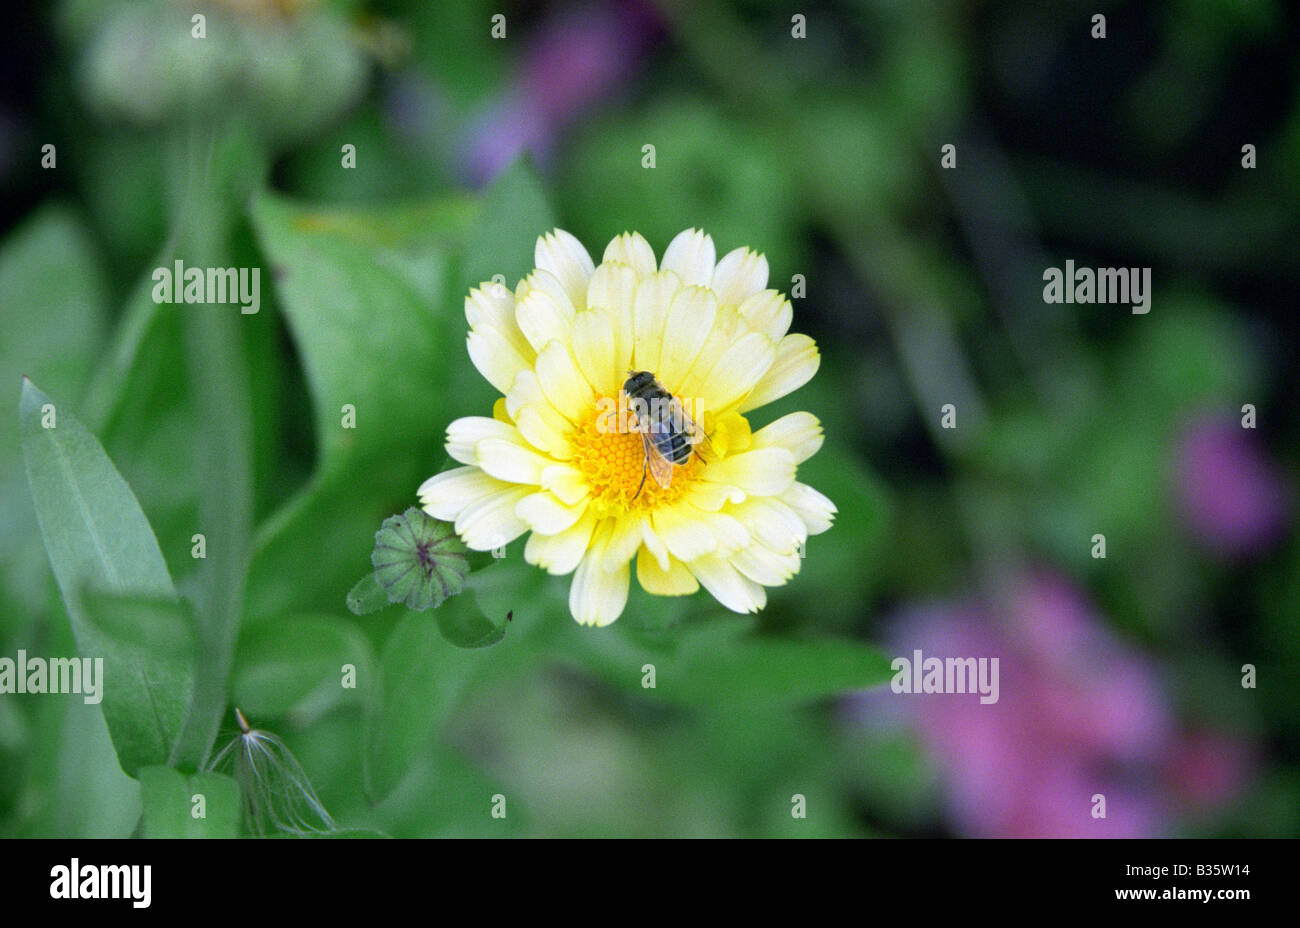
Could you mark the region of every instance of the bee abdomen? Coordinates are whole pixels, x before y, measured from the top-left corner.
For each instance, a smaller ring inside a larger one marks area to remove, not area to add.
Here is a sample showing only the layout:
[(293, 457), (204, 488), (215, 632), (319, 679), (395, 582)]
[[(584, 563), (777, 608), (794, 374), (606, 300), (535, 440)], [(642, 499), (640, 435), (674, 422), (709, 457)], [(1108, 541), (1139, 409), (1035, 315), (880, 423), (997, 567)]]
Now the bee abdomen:
[(664, 458), (677, 465), (683, 465), (689, 458), (692, 451), (692, 445), (687, 435), (682, 430), (653, 436), (653, 440), (657, 449)]

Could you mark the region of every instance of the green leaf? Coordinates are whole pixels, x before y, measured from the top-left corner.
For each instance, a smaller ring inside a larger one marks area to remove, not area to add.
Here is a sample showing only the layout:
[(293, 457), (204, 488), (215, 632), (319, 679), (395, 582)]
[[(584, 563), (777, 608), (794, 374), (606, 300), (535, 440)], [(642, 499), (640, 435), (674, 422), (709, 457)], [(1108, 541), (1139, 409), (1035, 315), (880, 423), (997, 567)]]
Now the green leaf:
[(891, 679), (890, 657), (870, 644), (847, 639), (815, 638), (805, 639), (750, 635), (723, 642), (703, 633), (695, 638), (656, 680), (659, 693), (672, 700), (701, 704), (797, 702), (832, 696), (857, 689), (879, 685)]
[[(283, 309), (301, 354), (313, 398), (321, 459), (311, 483), (259, 530), (251, 566), (245, 623), (269, 622), (288, 612), (337, 611), (370, 548), (375, 524), (412, 503), (418, 484), (444, 465), (444, 427), (454, 417), (491, 409), (493, 391), (471, 365), (464, 347), (466, 278), (482, 273), (462, 264), (472, 253), (493, 263), (485, 272), (521, 275), (531, 268), (536, 236), (553, 226), (553, 217), (530, 170), (520, 165), (500, 178), (480, 208), (469, 208), (464, 198), (417, 206), (362, 210), (314, 209), (265, 194), (254, 204), (253, 223), (276, 280), (276, 304)], [(341, 428), (342, 404), (356, 408), (356, 429)], [(282, 582), (289, 573), (299, 580), (294, 585)], [(465, 243), (472, 222), (472, 244)]]
[(195, 659), (194, 619), (185, 600), (98, 591), (92, 588), (83, 591), (79, 597), (86, 613), (86, 624), (95, 634), (124, 648), (151, 656), (157, 666), (146, 668), (151, 680), (150, 691), (169, 686), (183, 686), (188, 675), (188, 667)]
[(139, 769), (143, 811), (142, 832), (144, 838), (233, 838), (239, 835), (240, 799), (238, 787), (230, 777), (214, 772), (201, 772), (188, 777), (171, 767), (150, 766)]
[(241, 316), (221, 307), (204, 307), (187, 318), (189, 368), (193, 375), (195, 403), (201, 425), (199, 435), (201, 447), (197, 460), (200, 485), (198, 523), (207, 539), (207, 552), (196, 570), (191, 592), (204, 659), (195, 672), (195, 698), (172, 760), (196, 768), (205, 759), (217, 735), (225, 703), (243, 603), (246, 568), (252, 533), (252, 478), (251, 401), (240, 341)]
[[(168, 640), (184, 622), (168, 570), (153, 533), (132, 492), (97, 441), (66, 408), (60, 409), (29, 380), (24, 379), (19, 404), (20, 433), (32, 496), (49, 558), (70, 616), (78, 646), (84, 656), (103, 658), (114, 683), (106, 688), (102, 707), (122, 769), (131, 775), (139, 766), (166, 763), (188, 703), (192, 682), (192, 667), (170, 655), (161, 657), (152, 646), (151, 633), (156, 622), (168, 630)], [(145, 598), (116, 604), (123, 612), (105, 600), (96, 600), (97, 615), (88, 612), (82, 596), (86, 589)]]
[[(776, 705), (803, 702), (882, 684), (891, 678), (890, 658), (873, 645), (847, 638), (782, 636), (754, 633), (754, 619), (723, 614), (662, 632), (646, 632), (633, 629), (596, 633), (575, 626), (567, 630), (556, 656), (568, 661), (576, 660), (616, 685), (677, 705), (688, 706)], [(655, 665), (655, 688), (641, 687), (645, 664)]]
[[(442, 355), (449, 349), (464, 353), (462, 337), (451, 343), (445, 322), (433, 311), (449, 284), (448, 234), (412, 243), (375, 232), (382, 244), (371, 244), (354, 233), (362, 218), (347, 212), (310, 209), (265, 193), (254, 202), (252, 217), (257, 235), (272, 264), (277, 297), (299, 349), (313, 397), (319, 444), (325, 459), (362, 457), (412, 443), (412, 427), (427, 419), (429, 400), (448, 375)], [(451, 232), (463, 221), (463, 207), (447, 207), (446, 216), (431, 211), (428, 221)], [(410, 269), (414, 255), (422, 260), (424, 280), (413, 279)], [(355, 428), (343, 426), (344, 406), (355, 409)], [(423, 435), (414, 447), (435, 446), (436, 435)]]
[(175, 763), (176, 742), (193, 699), (195, 658), (197, 651), (194, 619), (184, 600), (116, 594), (87, 589), (80, 596), (83, 619), (78, 641), (83, 653), (103, 654), (106, 680), (103, 710), (124, 771), (134, 776), (134, 766), (161, 758), (158, 762)]
[[(186, 588), (187, 575), (198, 571), (205, 562), (190, 556), (192, 536), (200, 523), (198, 500), (204, 489), (201, 483), (203, 455), (207, 448), (194, 398), (194, 377), (188, 366), (185, 342), (187, 317), (173, 307), (154, 303), (151, 296), (152, 280), (143, 273), (131, 288), (110, 345), (105, 350), (78, 414), (84, 424), (101, 441), (120, 473), (127, 479), (149, 520), (178, 586)], [(171, 261), (160, 253), (156, 267)]]
[(520, 159), (496, 178), (486, 194), (478, 220), (467, 236), (461, 277), (463, 293), (498, 274), (504, 275), (507, 287), (512, 288), (533, 269), (537, 238), (555, 228), (556, 219), (541, 184), (527, 159)]
[[(254, 202), (253, 227), (271, 266), (277, 306), (283, 310), (300, 353), (312, 395), (321, 458), (311, 484), (263, 526), (256, 541), (249, 582), (246, 622), (268, 621), (287, 612), (336, 610), (348, 594), (347, 582), (369, 550), (374, 524), (411, 503), (417, 486), (445, 462), (444, 429), (452, 418), (492, 408), (493, 391), (471, 365), (465, 349), (464, 302), (469, 286), (500, 272), (516, 279), (532, 268), (535, 239), (555, 222), (531, 169), (519, 164), (496, 181), (479, 208), (460, 198), (433, 203), (365, 210), (312, 208), (267, 193)], [(355, 429), (342, 426), (343, 404), (355, 407)], [(280, 579), (291, 572), (300, 581), (290, 586)]]
[(890, 516), (889, 496), (882, 480), (841, 444), (828, 440), (819, 452), (799, 465), (799, 479), (827, 496), (838, 508), (834, 523), (826, 533), (808, 538), (801, 570), (787, 585), (770, 590), (770, 599), (787, 610), (806, 616), (805, 604), (813, 597), (817, 603), (815, 619), (823, 629), (848, 627), (857, 619), (879, 581), (887, 553), (885, 544)]
[[(251, 719), (288, 718), (295, 728), (302, 727), (345, 703), (378, 702), (380, 691), (378, 661), (368, 638), (349, 621), (326, 616), (296, 616), (246, 629), (241, 636), (231, 689), (233, 702)], [(351, 665), (351, 673), (345, 674), (344, 665)]]
[[(475, 379), (464, 348), (463, 298), (454, 271), (454, 254), (471, 214), (463, 200), (393, 211), (315, 210), (266, 194), (254, 205), (254, 226), (276, 278), (276, 305), (283, 310), (303, 360), (312, 397), (321, 458), (311, 484), (260, 528), (250, 574), (246, 621), (264, 621), (287, 612), (337, 610), (372, 545), (374, 528), (384, 517), (409, 505), (420, 482), (436, 471), (442, 460), (446, 397)], [(355, 408), (355, 428), (342, 428), (343, 404)], [(291, 586), (281, 580), (288, 572), (299, 579)]]
[[(444, 640), (432, 616), (408, 612), (393, 630), (381, 656), (383, 699), (369, 734), (366, 775), (367, 791), (375, 800), (386, 796), (401, 780), (415, 758), (428, 744), (439, 724), (449, 713), (462, 690), (476, 672), (485, 652), (459, 649)], [(458, 597), (445, 604), (438, 614), (474, 610), (467, 597)]]
[[(37, 210), (6, 236), (0, 252), (0, 384), (11, 385), (26, 373), (63, 396), (78, 400), (106, 336), (107, 288), (91, 234), (79, 217), (61, 205), (47, 205)], [(0, 589), (14, 608), (0, 611), (0, 636), (44, 617), (48, 577), (41, 549), (30, 542), (38, 530), (17, 441), (0, 442)]]
[[(85, 704), (81, 695), (41, 697), (30, 718), (31, 738), (22, 753), (12, 754), (5, 750), (0, 766), (22, 799), (2, 827), (7, 836), (49, 838), (125, 838), (131, 835), (140, 818), (140, 788), (138, 782), (121, 771), (100, 705)], [(63, 630), (68, 645), (50, 648), (52, 653), (68, 654), (74, 650), (70, 631)], [(0, 704), (17, 708), (19, 701), (6, 698)]]
[(458, 647), (471, 649), (487, 647), (498, 643), (504, 638), (509, 621), (503, 616), (498, 622), (492, 621), (476, 609), (468, 610), (439, 612), (435, 618), (440, 632), (446, 640)]
[(22, 372), (17, 365), (63, 395), (80, 395), (107, 332), (107, 286), (91, 233), (80, 218), (66, 207), (54, 205), (41, 208), (6, 237), (0, 253), (0, 292), (5, 296), (0, 310), (5, 336), (0, 346), (0, 373), (17, 378)]
[(366, 615), (378, 611), (391, 605), (386, 590), (380, 585), (373, 571), (368, 573), (349, 591), (346, 600), (349, 610), (355, 615)]

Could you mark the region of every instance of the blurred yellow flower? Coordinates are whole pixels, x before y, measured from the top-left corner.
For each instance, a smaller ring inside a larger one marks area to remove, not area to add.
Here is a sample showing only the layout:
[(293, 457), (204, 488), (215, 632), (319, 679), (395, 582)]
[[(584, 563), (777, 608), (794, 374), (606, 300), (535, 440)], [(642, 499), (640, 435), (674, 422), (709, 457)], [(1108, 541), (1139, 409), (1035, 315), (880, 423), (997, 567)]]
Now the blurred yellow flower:
[[(526, 560), (560, 576), (575, 572), (568, 604), (578, 623), (602, 626), (614, 622), (626, 606), (633, 558), (640, 586), (654, 595), (689, 595), (702, 586), (733, 612), (756, 612), (766, 604), (765, 587), (781, 585), (799, 570), (805, 538), (829, 529), (836, 509), (827, 497), (796, 479), (796, 466), (818, 450), (823, 440), (820, 422), (808, 412), (791, 413), (752, 433), (745, 414), (799, 388), (815, 374), (820, 358), (812, 338), (787, 332), (793, 317), (790, 301), (767, 286), (768, 266), (763, 255), (740, 248), (717, 260), (713, 240), (697, 229), (674, 237), (659, 264), (643, 236), (625, 233), (610, 242), (598, 268), (575, 236), (557, 229), (537, 241), (534, 271), (512, 292), (501, 284), (483, 283), (466, 298), (469, 356), (482, 375), (503, 394), (490, 417), (464, 417), (448, 426), (447, 451), (464, 466), (430, 477), (419, 489), (420, 502), (430, 516), (451, 522), (469, 548), (489, 551), (528, 533)], [(684, 406), (709, 440), (673, 469), (668, 487), (648, 479), (641, 433), (606, 426), (631, 371), (648, 371)]]

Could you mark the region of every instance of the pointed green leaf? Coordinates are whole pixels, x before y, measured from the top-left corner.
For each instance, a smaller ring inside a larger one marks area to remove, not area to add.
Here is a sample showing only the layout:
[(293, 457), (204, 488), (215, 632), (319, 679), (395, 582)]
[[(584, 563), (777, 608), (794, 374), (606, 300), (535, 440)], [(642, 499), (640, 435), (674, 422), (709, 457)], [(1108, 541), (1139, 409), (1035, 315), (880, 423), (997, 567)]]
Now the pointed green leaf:
[(378, 611), (391, 605), (386, 591), (377, 581), (373, 571), (364, 576), (349, 592), (346, 599), (347, 606), (354, 615), (366, 615)]
[(478, 608), (456, 611), (440, 611), (435, 617), (440, 632), (446, 640), (458, 647), (471, 649), (487, 647), (499, 643), (504, 637), (509, 623), (503, 615), (499, 622), (494, 622), (482, 614)]
[[(106, 721), (123, 770), (131, 774), (140, 766), (167, 763), (172, 745), (189, 703), (193, 668), (180, 653), (161, 654), (153, 645), (152, 632), (165, 629), (167, 640), (183, 640), (187, 617), (183, 614), (155, 536), (136, 499), (96, 439), (71, 415), (24, 378), (19, 405), (20, 435), (31, 491), (44, 541), (82, 655), (103, 658), (107, 683), (103, 704)], [(91, 613), (85, 592), (125, 595), (129, 599), (95, 598)]]

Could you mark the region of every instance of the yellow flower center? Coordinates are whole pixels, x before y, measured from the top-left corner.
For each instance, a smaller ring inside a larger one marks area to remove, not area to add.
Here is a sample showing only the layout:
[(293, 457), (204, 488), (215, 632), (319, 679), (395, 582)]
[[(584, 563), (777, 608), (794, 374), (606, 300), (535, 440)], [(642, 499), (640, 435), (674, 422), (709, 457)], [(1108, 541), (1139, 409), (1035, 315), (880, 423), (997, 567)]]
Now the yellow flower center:
[(686, 490), (703, 464), (695, 452), (683, 465), (672, 465), (672, 478), (668, 488), (660, 487), (646, 465), (646, 454), (641, 433), (619, 426), (618, 417), (598, 404), (591, 415), (575, 429), (571, 440), (574, 453), (571, 463), (580, 470), (586, 480), (595, 503), (607, 512), (647, 510), (672, 503)]

